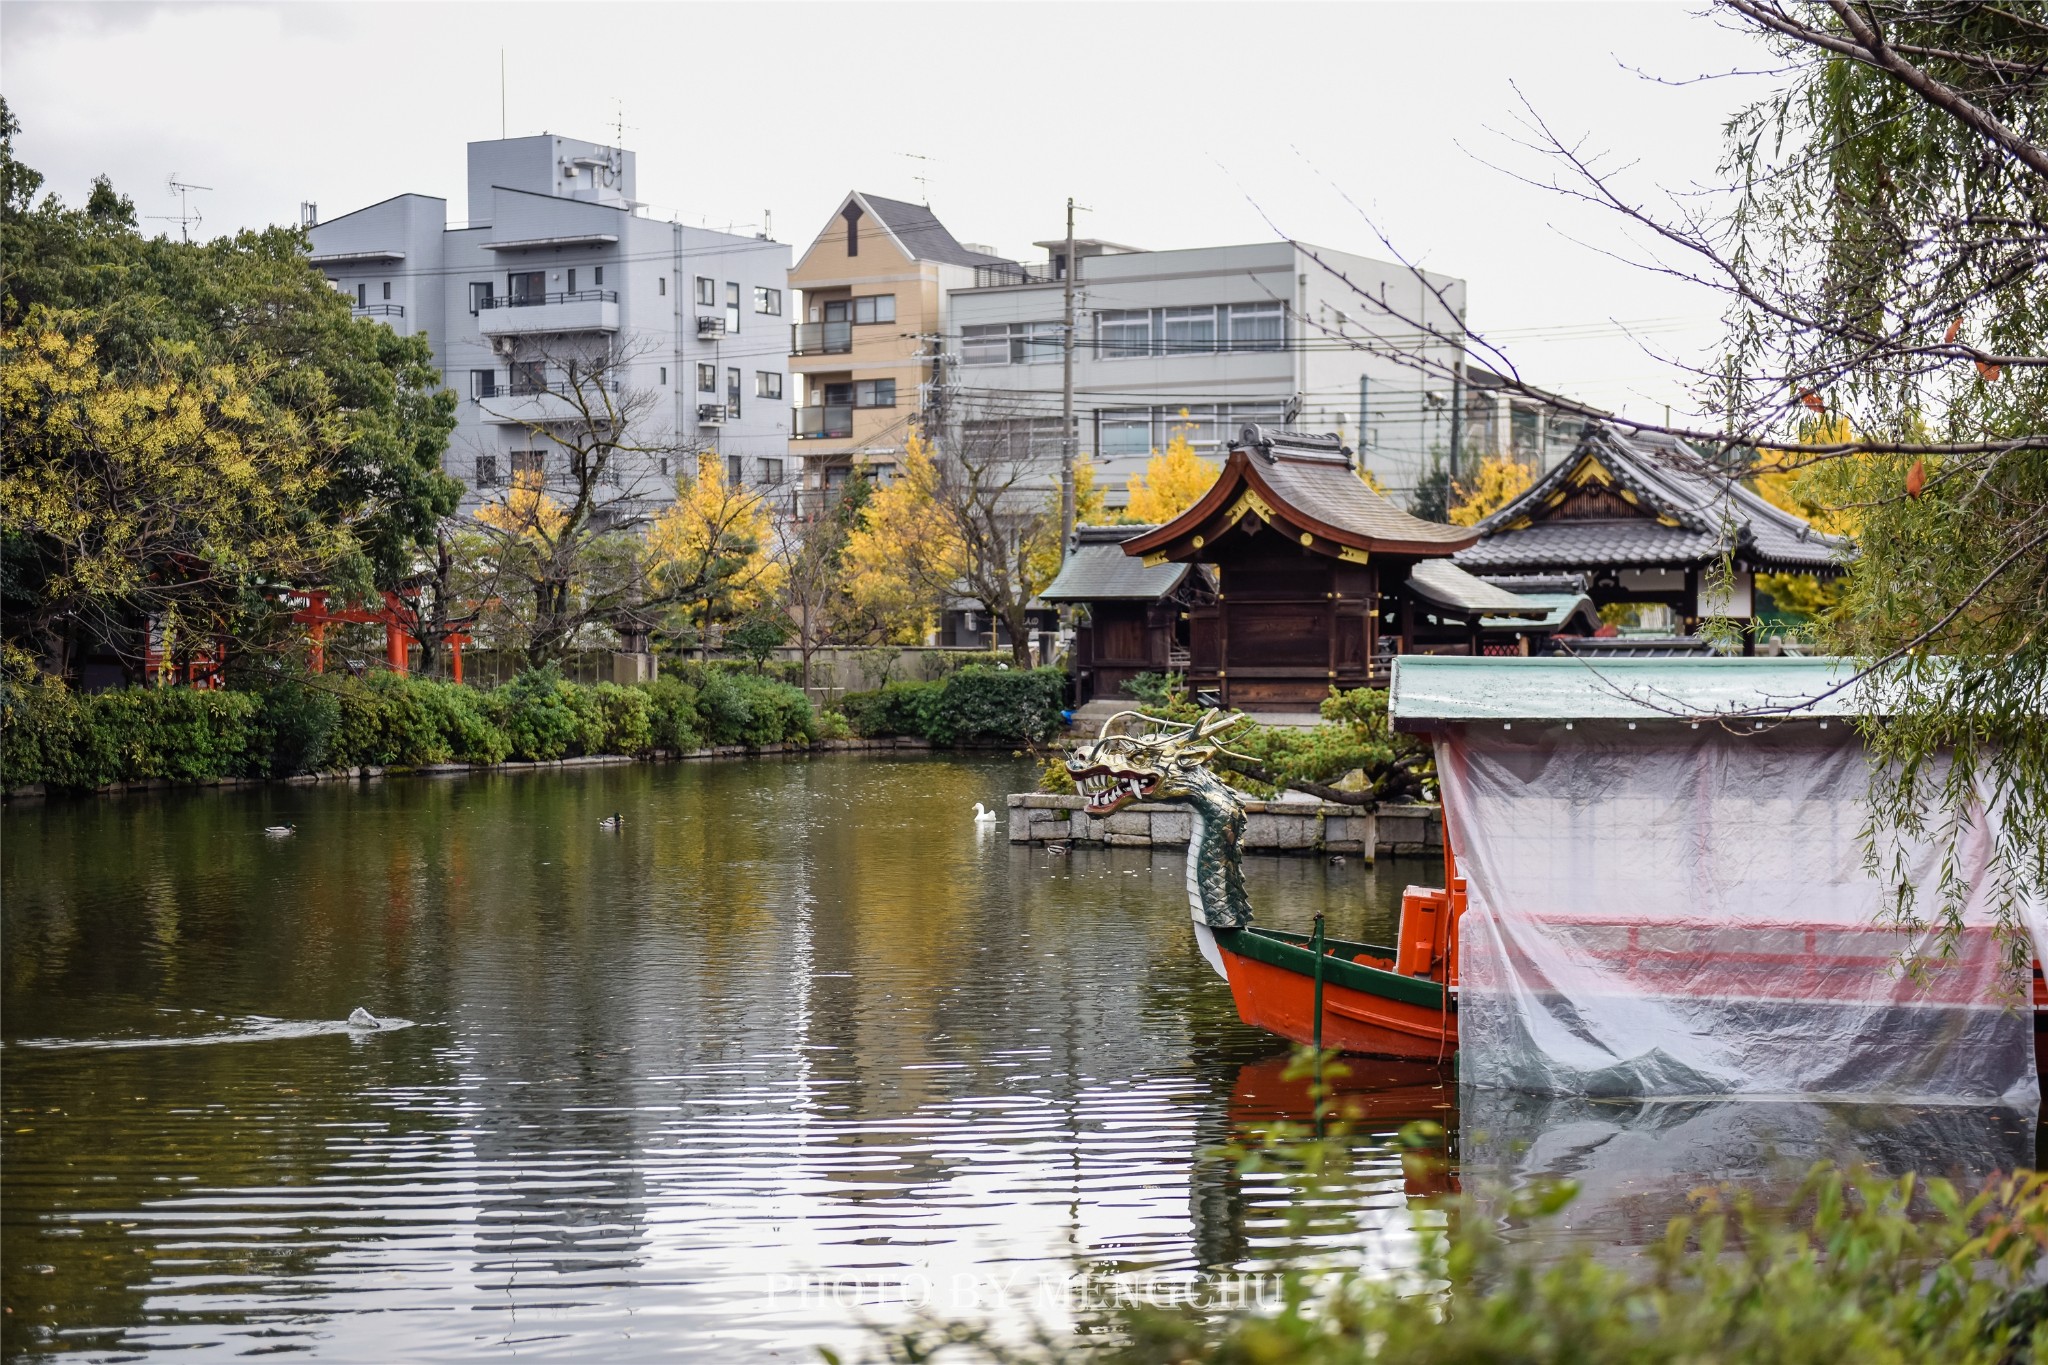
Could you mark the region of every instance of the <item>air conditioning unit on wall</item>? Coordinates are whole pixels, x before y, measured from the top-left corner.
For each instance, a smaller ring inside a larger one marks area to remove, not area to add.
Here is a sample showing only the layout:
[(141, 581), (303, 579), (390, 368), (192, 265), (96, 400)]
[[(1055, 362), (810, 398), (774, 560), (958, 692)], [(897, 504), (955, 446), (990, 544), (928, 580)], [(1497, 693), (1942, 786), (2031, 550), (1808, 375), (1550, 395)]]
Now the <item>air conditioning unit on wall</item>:
[(726, 406), (722, 404), (700, 404), (697, 409), (697, 421), (700, 426), (722, 426), (726, 419)]
[(724, 318), (713, 316), (698, 316), (696, 320), (698, 337), (703, 338), (723, 337), (726, 333)]

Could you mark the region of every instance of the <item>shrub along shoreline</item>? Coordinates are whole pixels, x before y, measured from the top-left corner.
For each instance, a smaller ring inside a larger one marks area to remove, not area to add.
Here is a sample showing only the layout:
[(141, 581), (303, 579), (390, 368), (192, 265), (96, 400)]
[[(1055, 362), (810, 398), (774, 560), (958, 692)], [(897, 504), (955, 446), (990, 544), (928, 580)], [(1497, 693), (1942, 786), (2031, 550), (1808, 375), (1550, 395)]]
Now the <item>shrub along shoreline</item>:
[(674, 667), (652, 683), (632, 685), (570, 683), (550, 669), (533, 670), (491, 690), (393, 674), (284, 680), (246, 691), (140, 687), (82, 695), (44, 678), (10, 675), (0, 687), (0, 781), (10, 794), (111, 791), (137, 786), (218, 784), (591, 761), (625, 761), (891, 747), (902, 738), (945, 746), (1039, 745), (1058, 734), (1065, 679), (1057, 670), (964, 669), (939, 683), (898, 684), (842, 698), (843, 711), (815, 709), (799, 687), (739, 668), (691, 663)]

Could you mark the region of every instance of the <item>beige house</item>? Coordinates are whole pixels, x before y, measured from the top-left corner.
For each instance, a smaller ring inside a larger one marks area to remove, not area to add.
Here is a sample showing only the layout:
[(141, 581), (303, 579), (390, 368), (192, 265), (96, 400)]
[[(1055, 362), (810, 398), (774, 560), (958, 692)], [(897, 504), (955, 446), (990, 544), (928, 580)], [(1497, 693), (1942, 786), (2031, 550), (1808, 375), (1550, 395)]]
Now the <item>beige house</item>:
[(807, 494), (829, 492), (842, 484), (857, 463), (869, 467), (873, 478), (889, 478), (927, 402), (945, 346), (949, 290), (974, 287), (978, 270), (1015, 267), (1007, 259), (961, 244), (927, 207), (851, 191), (789, 275), (790, 289), (801, 292), (800, 320), (793, 325), (789, 369), (797, 403), (789, 448)]

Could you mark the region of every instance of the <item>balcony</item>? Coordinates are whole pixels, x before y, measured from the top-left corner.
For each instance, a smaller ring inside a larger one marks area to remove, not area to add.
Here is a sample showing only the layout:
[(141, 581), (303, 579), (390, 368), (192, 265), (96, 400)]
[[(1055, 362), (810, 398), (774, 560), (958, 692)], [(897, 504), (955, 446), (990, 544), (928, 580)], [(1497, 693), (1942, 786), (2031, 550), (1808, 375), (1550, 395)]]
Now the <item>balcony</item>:
[(498, 297), (477, 300), (481, 331), (487, 336), (587, 332), (615, 332), (619, 330), (618, 299), (617, 290), (582, 290), (578, 291)]
[[(539, 426), (581, 423), (585, 420), (582, 406), (573, 396), (555, 391), (517, 389), (493, 385), (479, 388), (475, 395), (484, 422), (498, 425)], [(583, 385), (583, 403), (590, 407), (593, 420), (600, 418), (603, 396), (598, 389), (617, 396), (621, 388), (615, 384), (598, 385), (586, 380)]]
[(794, 420), (792, 428), (794, 439), (851, 439), (853, 432), (853, 407), (849, 404), (824, 404), (796, 407), (793, 411)]
[(717, 339), (726, 336), (726, 326), (724, 317), (706, 315), (697, 315), (696, 320), (697, 336), (701, 339)]
[(829, 354), (849, 354), (852, 349), (852, 323), (847, 321), (793, 324), (791, 354), (797, 356)]
[(724, 425), (727, 419), (727, 407), (723, 404), (699, 404), (697, 408), (697, 425), (707, 427)]
[(403, 318), (405, 311), (403, 304), (385, 302), (364, 304), (351, 304), (352, 315), (359, 317), (373, 317), (378, 316)]

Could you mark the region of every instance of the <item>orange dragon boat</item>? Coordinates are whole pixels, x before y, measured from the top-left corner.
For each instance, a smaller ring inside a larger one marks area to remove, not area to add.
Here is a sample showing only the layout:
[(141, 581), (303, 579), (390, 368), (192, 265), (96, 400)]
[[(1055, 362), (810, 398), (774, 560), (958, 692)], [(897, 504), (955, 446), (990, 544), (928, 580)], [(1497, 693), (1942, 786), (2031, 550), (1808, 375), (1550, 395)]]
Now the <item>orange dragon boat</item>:
[[(1490, 1080), (1515, 1088), (1583, 1094), (1891, 1095), (1974, 1102), (2037, 1093), (2035, 1051), (2048, 1036), (2048, 992), (2035, 965), (2032, 1010), (2013, 1011), (2003, 993), (2008, 954), (1975, 891), (1959, 908), (1960, 929), (1937, 939), (1931, 900), (1902, 929), (1881, 914), (1885, 891), (1861, 871), (1860, 816), (1851, 819), (1867, 776), (1840, 661), (1820, 659), (1506, 659), (1406, 656), (1395, 660), (1391, 709), (1394, 726), (1435, 740), (1445, 813), (1443, 886), (1407, 888), (1393, 944), (1355, 942), (1255, 924), (1240, 870), (1244, 813), (1237, 794), (1209, 768), (1238, 717), (1212, 711), (1196, 724), (1163, 723), (1125, 712), (1068, 760), (1089, 814), (1104, 816), (1138, 801), (1179, 803), (1193, 815), (1186, 879), (1196, 946), (1229, 987), (1242, 1020), (1299, 1044), (1414, 1062), (1448, 1061), (1477, 1020), (1488, 1040)], [(1950, 848), (1907, 850), (1926, 898), (1936, 895), (1944, 856), (1968, 885), (1985, 882), (1995, 832), (1973, 827)], [(1475, 933), (1483, 940), (1480, 993), (1459, 1010)], [(1467, 875), (1475, 872), (1489, 893), (1476, 912)], [(1110, 733), (1120, 720), (1136, 720), (1136, 733)]]

